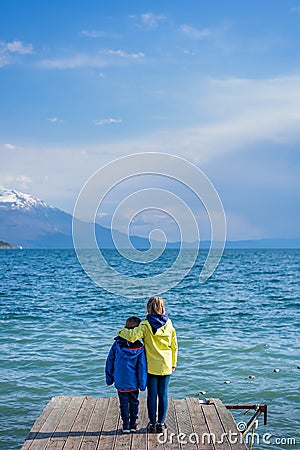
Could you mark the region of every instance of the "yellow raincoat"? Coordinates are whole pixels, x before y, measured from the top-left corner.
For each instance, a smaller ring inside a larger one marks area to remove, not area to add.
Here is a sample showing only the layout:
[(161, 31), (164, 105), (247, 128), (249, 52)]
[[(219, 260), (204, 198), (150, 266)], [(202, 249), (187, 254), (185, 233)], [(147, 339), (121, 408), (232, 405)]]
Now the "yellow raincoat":
[(175, 330), (170, 319), (164, 325), (157, 329), (156, 333), (154, 334), (151, 326), (148, 320), (143, 320), (138, 327), (132, 329), (122, 328), (118, 333), (121, 337), (131, 342), (135, 342), (136, 340), (143, 339), (146, 353), (147, 365), (147, 372), (154, 375), (170, 375), (172, 372), (172, 368), (175, 368), (177, 363), (177, 354), (178, 348), (176, 334)]

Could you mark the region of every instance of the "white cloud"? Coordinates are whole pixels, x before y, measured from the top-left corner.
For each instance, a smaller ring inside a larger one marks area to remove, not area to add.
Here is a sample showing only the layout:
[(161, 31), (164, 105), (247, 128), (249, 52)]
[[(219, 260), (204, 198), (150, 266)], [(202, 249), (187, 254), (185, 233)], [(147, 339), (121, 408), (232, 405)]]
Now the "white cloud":
[(50, 117), (52, 118), (48, 118), (47, 121), (54, 124), (55, 123), (61, 123), (64, 121), (56, 117)]
[(33, 52), (33, 46), (30, 44), (25, 44), (21, 41), (16, 40), (11, 42), (0, 41), (0, 67), (3, 67), (10, 64), (14, 62), (14, 60), (13, 56), (17, 55), (21, 55), (32, 54)]
[(117, 33), (105, 32), (106, 31), (96, 30), (82, 30), (80, 33), (80, 35), (90, 38), (113, 38), (115, 39), (120, 37), (121, 36)]
[[(181, 102), (186, 103), (186, 98), (190, 98), (189, 111), (185, 111), (185, 116), (190, 118), (191, 126), (183, 126), (176, 130), (167, 129), (156, 133), (157, 146), (151, 145), (158, 150), (175, 151), (190, 157), (196, 161), (205, 162), (219, 155), (239, 151), (259, 143), (300, 143), (300, 75), (293, 76), (284, 76), (272, 79), (240, 79), (208, 80), (202, 79), (195, 85), (188, 86), (182, 93), (182, 99), (178, 100), (178, 109), (181, 110)], [(206, 117), (213, 117), (213, 119), (206, 119), (198, 114), (205, 110)]]
[(26, 175), (3, 175), (5, 176), (1, 176), (1, 182), (2, 182), (4, 186), (12, 186), (12, 188), (17, 189), (28, 189), (33, 180), (28, 176)]
[(141, 14), (140, 18), (141, 18), (142, 23), (150, 28), (156, 28), (159, 24), (161, 21), (166, 19), (166, 16), (162, 15), (163, 14), (157, 15), (153, 14), (152, 12), (148, 12), (148, 13)]
[(106, 119), (94, 120), (93, 122), (95, 125), (100, 126), (108, 124), (111, 124), (122, 123), (122, 119), (108, 118), (104, 118)]
[(160, 22), (166, 19), (166, 16), (162, 14), (155, 14), (151, 12), (147, 12), (139, 15), (130, 15), (129, 18), (133, 19), (137, 19), (140, 23), (139, 27), (140, 26), (145, 27), (149, 29), (153, 29), (158, 27)]
[(106, 50), (106, 54), (112, 55), (114, 56), (118, 56), (122, 58), (129, 59), (139, 59), (144, 57), (145, 56), (144, 53), (140, 52), (134, 53), (128, 53), (122, 50), (113, 50), (109, 49), (111, 50)]
[(37, 66), (44, 69), (74, 69), (84, 67), (97, 68), (101, 68), (115, 64), (114, 60), (116, 59), (111, 57), (116, 57), (128, 60), (138, 60), (142, 59), (145, 55), (141, 52), (135, 53), (128, 53), (122, 50), (114, 50), (110, 49), (108, 50), (104, 50), (95, 55), (77, 54), (70, 56), (61, 58), (45, 59), (38, 62)]
[(180, 26), (180, 31), (185, 35), (190, 38), (197, 40), (205, 39), (213, 36), (214, 32), (210, 29), (206, 28), (199, 30), (191, 26), (184, 24)]
[(25, 44), (21, 41), (13, 41), (5, 44), (5, 46), (8, 52), (12, 53), (27, 54), (32, 54), (33, 52), (33, 46), (30, 44)]
[(6, 143), (8, 144), (4, 144), (4, 149), (9, 150), (14, 150), (17, 148), (12, 144)]
[(295, 6), (297, 7), (292, 7), (291, 10), (293, 12), (299, 12), (300, 10), (300, 6)]
[(73, 69), (83, 67), (103, 67), (107, 65), (107, 64), (103, 57), (98, 56), (100, 55), (92, 56), (82, 54), (78, 54), (69, 57), (61, 58), (49, 59), (41, 60), (38, 64), (39, 67), (46, 69)]

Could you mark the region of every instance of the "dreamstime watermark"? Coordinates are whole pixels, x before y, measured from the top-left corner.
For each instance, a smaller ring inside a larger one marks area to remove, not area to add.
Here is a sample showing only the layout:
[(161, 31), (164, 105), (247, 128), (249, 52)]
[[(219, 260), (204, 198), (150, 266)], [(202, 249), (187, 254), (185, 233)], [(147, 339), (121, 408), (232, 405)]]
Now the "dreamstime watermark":
[[(195, 264), (200, 247), (200, 232), (195, 214), (180, 195), (181, 189), (170, 189), (153, 186), (142, 189), (137, 188), (134, 192), (127, 195), (115, 207), (110, 226), (111, 237), (115, 248), (126, 261), (142, 264), (157, 261), (162, 255), (167, 245), (164, 230), (152, 230), (149, 237), (150, 248), (142, 251), (132, 245), (129, 231), (131, 223), (139, 213), (154, 210), (167, 214), (176, 224), (180, 232), (180, 247), (175, 261), (162, 272), (153, 276), (143, 277), (122, 273), (106, 259), (95, 232), (97, 213), (102, 204), (113, 189), (122, 189), (122, 184), (135, 181), (138, 186), (143, 176), (161, 177), (168, 181), (175, 182), (189, 191), (205, 208), (210, 224), (210, 247), (205, 261), (199, 275), (199, 282), (205, 282), (213, 273), (220, 261), (224, 250), (226, 235), (226, 222), (224, 210), (219, 196), (214, 186), (205, 174), (193, 164), (183, 158), (163, 153), (137, 153), (115, 160), (97, 170), (84, 185), (77, 199), (73, 216), (73, 242), (79, 262), (90, 278), (97, 284), (109, 292), (130, 298), (148, 296), (165, 292), (179, 283), (189, 272)], [(130, 211), (130, 215), (126, 234), (117, 231), (118, 224)], [(187, 253), (185, 243), (193, 241), (196, 245), (190, 246)], [(163, 245), (157, 246), (157, 239), (157, 232)], [(176, 217), (174, 211), (180, 211), (180, 217)], [(92, 257), (90, 250), (94, 250)]]
[(214, 434), (216, 433), (205, 432), (200, 435), (194, 432), (189, 434), (183, 433), (175, 433), (166, 431), (157, 435), (157, 440), (159, 444), (164, 444), (168, 443), (172, 445), (175, 443), (182, 445), (193, 444), (199, 444), (203, 445), (210, 444), (239, 444), (246, 443), (247, 445), (251, 442), (255, 445), (263, 444), (270, 445), (283, 445), (296, 446), (297, 444), (296, 438), (292, 437), (276, 437), (269, 433), (260, 434), (256, 432), (252, 434), (249, 431), (244, 438), (242, 433), (238, 431), (232, 431), (230, 430), (226, 433), (222, 433), (219, 435)]

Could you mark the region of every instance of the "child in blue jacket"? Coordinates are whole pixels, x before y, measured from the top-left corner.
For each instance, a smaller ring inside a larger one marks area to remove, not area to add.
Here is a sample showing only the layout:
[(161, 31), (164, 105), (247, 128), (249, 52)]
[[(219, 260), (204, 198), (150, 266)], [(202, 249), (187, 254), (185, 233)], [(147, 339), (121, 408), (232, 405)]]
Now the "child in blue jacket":
[[(139, 402), (138, 398), (139, 394), (139, 390), (145, 391), (147, 383), (147, 366), (145, 354), (144, 345), (138, 340), (132, 343), (118, 336), (117, 336), (114, 343), (111, 348), (106, 361), (106, 382), (109, 386), (114, 383), (117, 390), (120, 404), (120, 411), (123, 422), (123, 433), (136, 432), (137, 428), (137, 423)], [(141, 321), (138, 317), (133, 316), (127, 319), (125, 327), (129, 329), (137, 327)]]

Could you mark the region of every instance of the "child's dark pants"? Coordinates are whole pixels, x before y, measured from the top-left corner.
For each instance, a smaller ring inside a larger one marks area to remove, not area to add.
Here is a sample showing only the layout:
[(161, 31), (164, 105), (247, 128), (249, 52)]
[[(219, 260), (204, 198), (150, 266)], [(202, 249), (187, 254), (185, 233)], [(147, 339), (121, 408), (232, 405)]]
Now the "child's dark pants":
[(138, 399), (139, 394), (139, 390), (134, 391), (126, 392), (118, 391), (119, 400), (120, 404), (120, 409), (121, 417), (123, 421), (123, 428), (128, 429), (133, 427), (136, 425), (136, 421), (138, 417), (139, 400)]

